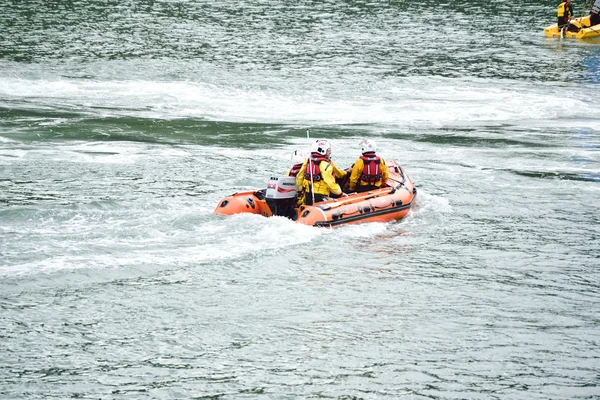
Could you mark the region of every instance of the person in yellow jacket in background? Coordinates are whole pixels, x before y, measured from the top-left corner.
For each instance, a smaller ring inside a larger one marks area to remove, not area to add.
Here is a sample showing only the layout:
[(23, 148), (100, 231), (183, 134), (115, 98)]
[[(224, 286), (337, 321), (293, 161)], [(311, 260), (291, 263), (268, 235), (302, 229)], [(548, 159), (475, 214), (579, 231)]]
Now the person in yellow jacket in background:
[(385, 183), (389, 175), (388, 169), (383, 159), (376, 155), (377, 147), (375, 141), (366, 139), (360, 142), (362, 155), (357, 160), (352, 168), (349, 183), (349, 190), (354, 191), (361, 192), (378, 189)]
[(579, 28), (569, 22), (573, 17), (573, 7), (570, 0), (563, 0), (559, 5), (557, 9), (557, 23), (559, 31), (563, 31), (566, 30), (574, 32), (578, 32)]
[(305, 188), (305, 205), (313, 205), (313, 194), (314, 194), (314, 203), (322, 201), (329, 197), (347, 196), (336, 181), (335, 178), (342, 178), (346, 176), (347, 172), (336, 167), (331, 160), (331, 144), (326, 140), (317, 140), (311, 146), (311, 153), (306, 161), (305, 160), (296, 177), (296, 185), (301, 188)]

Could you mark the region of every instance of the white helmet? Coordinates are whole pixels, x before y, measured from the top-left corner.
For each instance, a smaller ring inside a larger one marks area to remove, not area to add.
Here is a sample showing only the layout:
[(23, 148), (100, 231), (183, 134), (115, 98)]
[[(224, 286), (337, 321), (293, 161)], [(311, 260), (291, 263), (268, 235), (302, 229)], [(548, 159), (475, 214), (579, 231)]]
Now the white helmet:
[(307, 157), (304, 153), (298, 150), (296, 150), (292, 153), (291, 158), (292, 164), (295, 165), (303, 163), (304, 161)]
[(362, 154), (369, 152), (376, 152), (377, 150), (377, 146), (375, 142), (373, 140), (369, 139), (364, 139), (359, 143), (361, 147)]
[(315, 152), (325, 156), (327, 155), (328, 150), (331, 150), (331, 144), (326, 140), (316, 140), (311, 146), (311, 153)]

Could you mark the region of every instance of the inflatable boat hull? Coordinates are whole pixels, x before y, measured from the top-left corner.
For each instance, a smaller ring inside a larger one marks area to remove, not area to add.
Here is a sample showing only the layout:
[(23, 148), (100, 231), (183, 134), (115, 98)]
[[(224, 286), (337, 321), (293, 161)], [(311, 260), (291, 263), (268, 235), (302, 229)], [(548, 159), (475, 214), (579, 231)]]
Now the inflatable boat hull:
[[(581, 29), (577, 32), (564, 31), (564, 37), (567, 38), (583, 39), (590, 38), (600, 37), (600, 24), (596, 25), (590, 27), (590, 16), (585, 16), (587, 17), (573, 19), (570, 23)], [(545, 28), (544, 31), (546, 37), (553, 38), (561, 38), (561, 33), (556, 23)]]
[[(320, 227), (329, 227), (366, 222), (388, 222), (400, 220), (410, 212), (416, 198), (417, 191), (414, 185), (401, 166), (392, 161), (387, 161), (389, 172), (389, 177), (384, 188), (367, 192), (350, 194), (346, 197), (342, 197), (319, 202), (311, 206), (302, 206), (296, 209), (293, 215), (287, 215), (298, 223)], [(215, 214), (222, 215), (232, 215), (240, 213), (249, 213), (271, 217), (273, 213), (265, 197), (265, 191), (254, 191), (238, 192), (221, 200), (215, 210)]]

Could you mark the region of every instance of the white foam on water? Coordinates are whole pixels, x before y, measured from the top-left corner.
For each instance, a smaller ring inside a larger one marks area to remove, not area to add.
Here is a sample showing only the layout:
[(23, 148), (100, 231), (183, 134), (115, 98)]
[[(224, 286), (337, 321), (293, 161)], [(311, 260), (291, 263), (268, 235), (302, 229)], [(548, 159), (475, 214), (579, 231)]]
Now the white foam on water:
[[(171, 230), (167, 233), (159, 225), (139, 227), (114, 225), (108, 230), (105, 223), (95, 227), (91, 220), (74, 217), (62, 226), (60, 241), (51, 238), (56, 235), (56, 221), (46, 220), (44, 225), (31, 230), (30, 234), (49, 237), (43, 250), (45, 257), (26, 263), (17, 263), (10, 265), (0, 265), (0, 276), (15, 276), (35, 274), (48, 274), (65, 270), (127, 268), (148, 265), (153, 267), (167, 267), (241, 259), (279, 251), (291, 246), (301, 245), (321, 236), (328, 234), (328, 230), (301, 225), (282, 217), (267, 218), (251, 214), (239, 214), (227, 218), (213, 217), (209, 222), (197, 227), (197, 234), (192, 235), (187, 231)], [(129, 239), (123, 237), (123, 231), (132, 231)], [(95, 235), (95, 231), (103, 233), (102, 237)], [(161, 221), (154, 221), (155, 225)]]
[(0, 142), (3, 143), (19, 143), (16, 140), (8, 138), (1, 136), (0, 137)]
[(23, 158), (27, 155), (29, 151), (20, 149), (0, 149), (0, 157), (4, 157), (10, 160), (18, 159), (22, 159)]
[[(187, 81), (170, 82), (150, 81), (132, 81), (30, 80), (10, 78), (0, 78), (0, 99), (15, 108), (58, 108), (99, 116), (129, 116), (166, 119), (195, 118), (218, 121), (265, 123), (336, 124), (367, 124), (436, 126), (452, 124), (495, 123), (523, 123), (533, 126), (554, 126), (564, 118), (569, 117), (568, 126), (592, 127), (593, 119), (600, 119), (600, 111), (589, 100), (594, 94), (593, 89), (583, 85), (568, 87), (524, 83), (515, 81), (464, 79), (458, 83), (455, 79), (435, 77), (415, 77), (395, 82), (386, 82), (376, 86), (369, 92), (345, 90), (316, 92), (308, 92), (300, 86), (295, 89), (275, 83), (268, 87), (255, 85), (239, 87)], [(58, 124), (62, 121), (58, 119), (51, 123)]]
[[(41, 158), (45, 160), (64, 161), (79, 163), (123, 164), (135, 164), (136, 159), (139, 158), (139, 145), (129, 142), (110, 142), (108, 143), (84, 143), (73, 145), (60, 145), (56, 146), (51, 149), (33, 149), (25, 151), (22, 157), (33, 158)], [(15, 150), (10, 153), (18, 153), (23, 151)]]
[(452, 213), (453, 209), (448, 199), (442, 196), (434, 195), (429, 193), (423, 189), (419, 189), (417, 196), (417, 200), (411, 210), (411, 214), (417, 214), (415, 215), (432, 213), (445, 214)]
[(336, 234), (341, 237), (354, 238), (361, 238), (372, 237), (383, 233), (388, 230), (389, 223), (384, 223), (372, 222), (370, 223), (365, 223), (342, 226), (336, 229)]

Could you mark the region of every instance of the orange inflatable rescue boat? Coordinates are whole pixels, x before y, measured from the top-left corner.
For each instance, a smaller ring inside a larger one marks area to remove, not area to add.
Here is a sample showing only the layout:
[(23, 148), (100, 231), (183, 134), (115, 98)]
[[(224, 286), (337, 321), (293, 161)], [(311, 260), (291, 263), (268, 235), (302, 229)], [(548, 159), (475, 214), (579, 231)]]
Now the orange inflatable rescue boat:
[(226, 197), (219, 202), (215, 210), (215, 214), (222, 215), (232, 215), (240, 213), (250, 213), (262, 215), (266, 217), (277, 216), (284, 216), (303, 224), (319, 227), (332, 227), (341, 225), (368, 222), (389, 222), (402, 219), (408, 214), (415, 201), (417, 190), (403, 168), (392, 160), (387, 160), (389, 177), (380, 189), (359, 193), (352, 193), (345, 197), (336, 198), (318, 202), (311, 206), (296, 206), (296, 191), (295, 178), (286, 176), (270, 178), (268, 186), (266, 190), (239, 192)]

